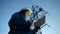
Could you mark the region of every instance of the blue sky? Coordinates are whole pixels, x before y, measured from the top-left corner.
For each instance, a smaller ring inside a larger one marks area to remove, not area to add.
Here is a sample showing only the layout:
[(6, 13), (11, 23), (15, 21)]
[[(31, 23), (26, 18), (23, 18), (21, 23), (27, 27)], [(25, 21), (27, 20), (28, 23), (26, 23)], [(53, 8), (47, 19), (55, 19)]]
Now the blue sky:
[(42, 34), (60, 34), (60, 0), (0, 0), (0, 34), (8, 34), (9, 29), (8, 24), (8, 22), (12, 14), (16, 12), (20, 11), (20, 9), (26, 7), (31, 8), (32, 5), (38, 5), (44, 9), (44, 10), (48, 11), (50, 15), (46, 15), (46, 23), (48, 23), (51, 27), (50, 28), (47, 26), (45, 26), (45, 27), (40, 30), (42, 30)]

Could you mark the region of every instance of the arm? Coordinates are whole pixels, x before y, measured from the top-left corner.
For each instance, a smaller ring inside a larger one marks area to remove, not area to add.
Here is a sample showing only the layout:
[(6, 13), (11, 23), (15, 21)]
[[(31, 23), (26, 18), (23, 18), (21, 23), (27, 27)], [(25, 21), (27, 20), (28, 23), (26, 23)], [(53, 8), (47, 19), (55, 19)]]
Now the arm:
[[(11, 29), (21, 29), (19, 28), (29, 29), (31, 25), (30, 22), (25, 20), (22, 16), (12, 15), (12, 16), (9, 22), (9, 25)], [(20, 17), (20, 18), (19, 19), (19, 17)]]

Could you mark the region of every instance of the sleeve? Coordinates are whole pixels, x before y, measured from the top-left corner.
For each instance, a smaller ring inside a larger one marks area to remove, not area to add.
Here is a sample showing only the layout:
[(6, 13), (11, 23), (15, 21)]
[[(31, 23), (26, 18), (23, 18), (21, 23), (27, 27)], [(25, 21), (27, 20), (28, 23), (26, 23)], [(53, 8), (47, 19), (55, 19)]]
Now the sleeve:
[(30, 22), (25, 20), (21, 15), (20, 18), (19, 17), (15, 25), (18, 27), (26, 29), (30, 29), (31, 23)]

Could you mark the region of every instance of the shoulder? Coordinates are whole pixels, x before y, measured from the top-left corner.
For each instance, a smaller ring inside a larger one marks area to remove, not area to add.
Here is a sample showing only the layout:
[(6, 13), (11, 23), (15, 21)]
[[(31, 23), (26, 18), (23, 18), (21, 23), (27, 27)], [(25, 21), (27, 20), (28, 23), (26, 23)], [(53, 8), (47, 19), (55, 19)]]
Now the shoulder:
[(12, 16), (12, 18), (23, 19), (25, 17), (23, 15), (18, 12), (15, 12)]

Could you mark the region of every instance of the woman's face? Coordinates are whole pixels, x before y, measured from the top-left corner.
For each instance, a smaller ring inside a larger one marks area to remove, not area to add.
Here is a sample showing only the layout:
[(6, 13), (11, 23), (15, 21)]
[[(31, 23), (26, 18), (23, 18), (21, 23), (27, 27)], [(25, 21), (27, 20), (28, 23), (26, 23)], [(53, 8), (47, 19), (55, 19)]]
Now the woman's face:
[(28, 11), (26, 11), (25, 16), (25, 18), (28, 18), (30, 14), (30, 12)]

